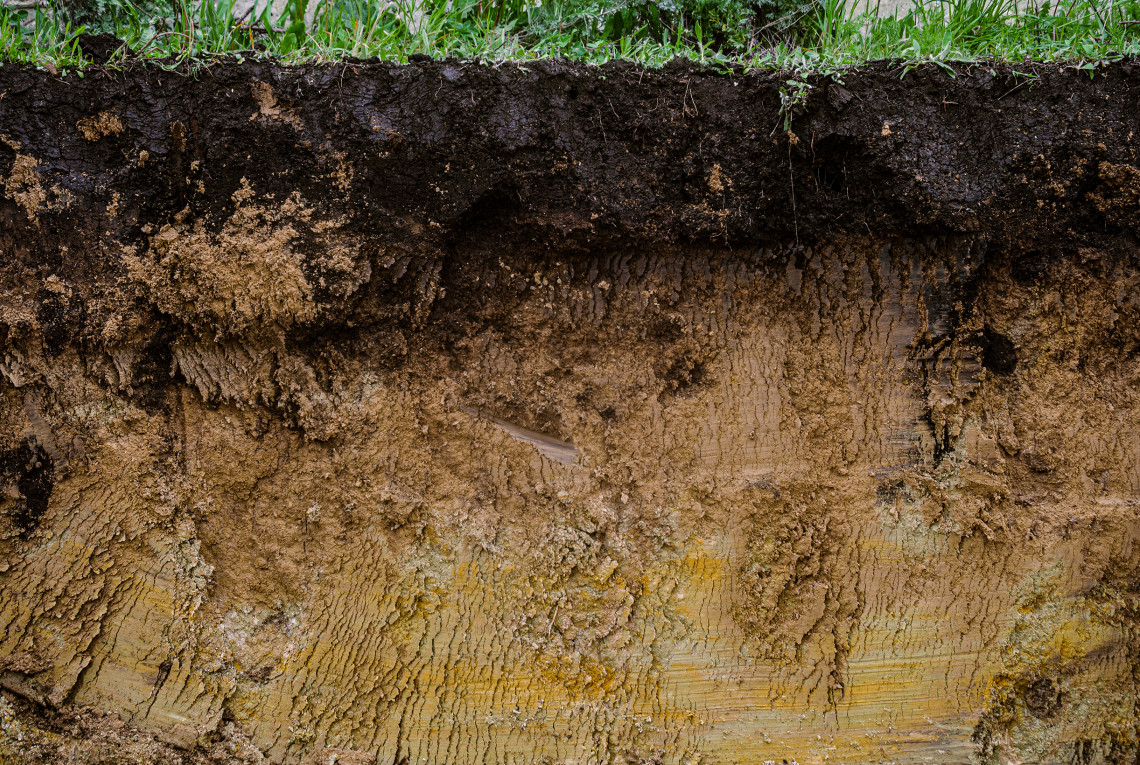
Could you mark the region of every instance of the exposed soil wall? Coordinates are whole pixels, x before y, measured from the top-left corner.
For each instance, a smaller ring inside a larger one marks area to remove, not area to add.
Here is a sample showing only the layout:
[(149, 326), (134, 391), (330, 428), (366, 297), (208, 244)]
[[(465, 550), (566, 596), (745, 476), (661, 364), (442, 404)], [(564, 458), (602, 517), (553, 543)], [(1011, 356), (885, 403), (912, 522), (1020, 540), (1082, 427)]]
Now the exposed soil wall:
[(1136, 231), (1140, 218), (1140, 72), (1128, 63), (1097, 71), (976, 66), (957, 73), (879, 65), (813, 85), (788, 111), (786, 76), (543, 64), (495, 67), (419, 61), (403, 67), (355, 62), (305, 68), (226, 63), (188, 75), (151, 68), (67, 78), (0, 67), (0, 664), (0, 757), (15, 761), (377, 763), (1135, 762), (1140, 753), (1140, 299)]

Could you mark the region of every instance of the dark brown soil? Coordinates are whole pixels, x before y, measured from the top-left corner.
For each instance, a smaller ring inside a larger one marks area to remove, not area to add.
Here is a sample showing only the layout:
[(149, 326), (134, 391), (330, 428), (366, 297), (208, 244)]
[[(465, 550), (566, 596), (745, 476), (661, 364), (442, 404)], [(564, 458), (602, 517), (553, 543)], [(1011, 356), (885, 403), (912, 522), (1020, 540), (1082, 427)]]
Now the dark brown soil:
[[(406, 66), (358, 62), (291, 68), (254, 63), (205, 66), (192, 77), (151, 67), (67, 77), (11, 66), (0, 69), (0, 124), (5, 135), (35, 157), (49, 203), (68, 194), (67, 208), (45, 213), (33, 237), (25, 213), (6, 199), (6, 247), (21, 254), (22, 266), (60, 269), (60, 275), (105, 273), (111, 264), (83, 262), (104, 228), (141, 241), (140, 227), (189, 207), (191, 215), (222, 214), (243, 177), (262, 194), (273, 188), (319, 198), (333, 152), (342, 152), (355, 169), (344, 205), (364, 234), (428, 243), (445, 251), (456, 239), (480, 237), (574, 253), (620, 242), (704, 242), (743, 248), (796, 239), (807, 244), (840, 231), (896, 236), (927, 236), (980, 232), (1002, 252), (1057, 254), (1135, 228), (1136, 178), (1116, 168), (1134, 163), (1140, 70), (1130, 62), (1088, 72), (1038, 65), (967, 65), (953, 78), (940, 68), (879, 64), (843, 74), (842, 83), (815, 76), (805, 103), (792, 107), (792, 140), (784, 134), (780, 92), (789, 73), (721, 75), (682, 64), (652, 71), (616, 62), (600, 69), (552, 61), (495, 67), (419, 60)], [(92, 143), (75, 125), (105, 111), (118, 116), (124, 129)], [(270, 85), (278, 114), (251, 121), (260, 106), (253, 84)], [(116, 191), (123, 199), (113, 222), (98, 216)], [(0, 172), (8, 176), (18, 151), (0, 147)]]

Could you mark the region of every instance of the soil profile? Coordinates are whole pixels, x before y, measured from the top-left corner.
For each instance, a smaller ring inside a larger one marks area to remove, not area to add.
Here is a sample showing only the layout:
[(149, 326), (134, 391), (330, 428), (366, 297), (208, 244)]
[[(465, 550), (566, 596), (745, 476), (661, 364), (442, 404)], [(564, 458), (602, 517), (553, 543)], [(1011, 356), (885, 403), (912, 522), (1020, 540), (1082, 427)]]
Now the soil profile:
[(495, 66), (416, 59), (405, 66), (361, 61), (297, 67), (235, 61), (183, 72), (142, 65), (63, 78), (26, 67), (0, 66), (0, 761), (38, 763), (1134, 763), (1140, 755), (1140, 135), (1140, 69), (1126, 61), (1090, 73), (1053, 65), (908, 67), (887, 61), (788, 89), (789, 73), (718, 73), (679, 63), (658, 70), (549, 61)]

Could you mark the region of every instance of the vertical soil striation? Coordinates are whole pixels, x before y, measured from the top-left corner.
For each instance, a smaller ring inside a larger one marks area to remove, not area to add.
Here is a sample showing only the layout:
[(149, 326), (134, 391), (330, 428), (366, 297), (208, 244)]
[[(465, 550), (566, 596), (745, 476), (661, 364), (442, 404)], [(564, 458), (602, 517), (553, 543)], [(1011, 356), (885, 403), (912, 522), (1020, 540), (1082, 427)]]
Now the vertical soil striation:
[(1133, 763), (1140, 754), (1140, 199), (1140, 74), (1129, 62), (1088, 74), (1040, 66), (1032, 80), (1003, 67), (903, 72), (886, 63), (812, 84), (784, 134), (779, 76), (540, 63), (521, 67), (418, 61), (404, 67), (354, 61), (305, 69), (226, 63), (188, 75), (146, 67), (61, 80), (33, 70), (0, 67), (0, 761), (26, 762), (427, 763), (1041, 762)]

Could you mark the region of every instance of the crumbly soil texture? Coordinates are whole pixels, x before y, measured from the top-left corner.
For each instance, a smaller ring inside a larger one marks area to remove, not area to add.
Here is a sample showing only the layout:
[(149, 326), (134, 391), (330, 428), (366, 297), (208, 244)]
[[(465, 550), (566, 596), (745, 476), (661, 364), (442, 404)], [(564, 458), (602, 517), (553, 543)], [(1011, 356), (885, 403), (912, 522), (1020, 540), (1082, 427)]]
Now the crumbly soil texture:
[(418, 60), (403, 66), (354, 60), (303, 68), (231, 61), (184, 72), (139, 66), (65, 77), (11, 65), (0, 68), (0, 758), (13, 763), (671, 763), (1137, 763), (1140, 749), (1140, 69), (1128, 61), (1088, 72), (1058, 67), (872, 65), (832, 78), (556, 62), (500, 66)]

